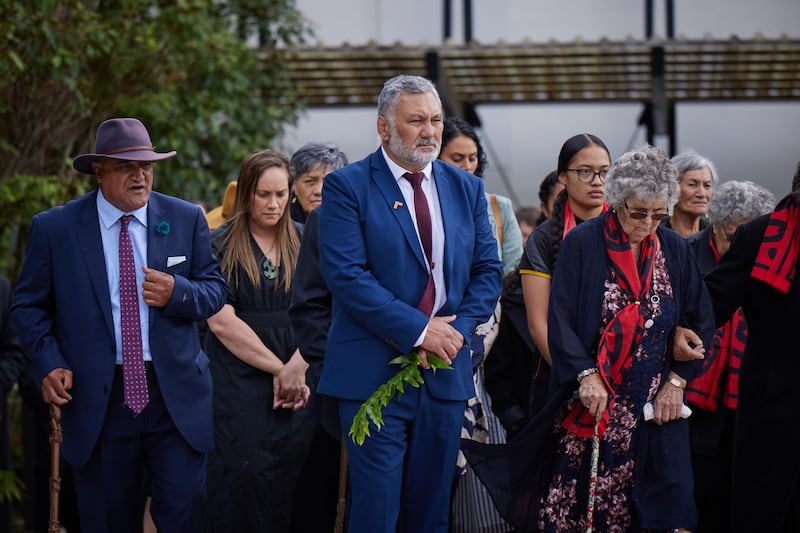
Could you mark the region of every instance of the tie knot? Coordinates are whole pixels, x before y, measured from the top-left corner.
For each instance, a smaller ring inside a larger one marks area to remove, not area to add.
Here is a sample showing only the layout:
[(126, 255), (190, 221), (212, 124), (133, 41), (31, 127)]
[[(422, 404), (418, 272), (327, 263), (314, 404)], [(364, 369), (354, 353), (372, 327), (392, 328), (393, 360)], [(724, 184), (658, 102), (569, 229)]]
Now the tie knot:
[(120, 216), (121, 228), (123, 230), (127, 230), (129, 223), (134, 217), (134, 215), (128, 214), (121, 217)]
[(420, 186), (424, 177), (424, 173), (420, 172), (411, 173), (407, 172), (402, 176), (409, 181), (415, 188)]

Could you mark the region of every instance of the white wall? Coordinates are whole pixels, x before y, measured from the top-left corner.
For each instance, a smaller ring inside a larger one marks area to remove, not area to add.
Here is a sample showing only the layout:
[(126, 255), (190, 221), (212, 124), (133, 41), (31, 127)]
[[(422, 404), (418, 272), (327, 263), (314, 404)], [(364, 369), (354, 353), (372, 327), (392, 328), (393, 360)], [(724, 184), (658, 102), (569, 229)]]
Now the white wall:
[[(538, 183), (554, 166), (562, 142), (573, 134), (586, 131), (597, 134), (608, 144), (614, 158), (644, 138), (645, 131), (636, 125), (641, 109), (633, 104), (520, 104), (516, 105), (482, 105), (476, 110), (483, 123), (479, 133), (489, 153), (489, 168), (486, 173), (487, 190), (515, 198), (519, 204), (537, 204)], [(677, 104), (676, 115), (678, 150), (692, 148), (713, 159), (723, 180), (748, 179), (764, 185), (780, 197), (786, 192), (800, 156), (800, 102), (741, 102)], [(527, 39), (534, 42), (637, 38), (644, 37), (644, 1), (620, 0), (593, 1), (473, 0), (473, 37), (481, 43), (518, 42)], [(442, 41), (442, 2), (427, 0), (297, 0), (297, 5), (314, 27), (317, 39), (326, 45), (379, 43), (434, 44)], [(796, 0), (675, 0), (675, 35), (696, 39), (762, 36), (800, 38), (800, 3)], [(306, 142), (324, 140), (337, 143), (353, 162), (378, 148), (374, 109), (314, 109), (307, 112), (279, 143), (289, 153)], [(453, 0), (453, 41), (462, 42), (462, 0)], [(664, 1), (655, 1), (655, 34), (664, 36)], [(501, 169), (511, 182), (510, 190), (501, 177)]]

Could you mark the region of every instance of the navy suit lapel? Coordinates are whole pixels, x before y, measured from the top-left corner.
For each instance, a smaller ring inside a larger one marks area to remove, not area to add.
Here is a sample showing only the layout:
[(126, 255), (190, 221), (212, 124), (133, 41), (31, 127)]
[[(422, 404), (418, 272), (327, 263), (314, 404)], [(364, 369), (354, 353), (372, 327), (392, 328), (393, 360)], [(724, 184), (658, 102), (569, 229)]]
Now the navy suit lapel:
[(427, 270), (427, 266), (415, 227), (409, 207), (405, 205), (404, 197), (395, 179), (387, 166), (380, 149), (371, 156), (371, 177), (384, 199), (391, 217), (395, 219), (400, 226), (404, 236), (421, 266)]
[(100, 222), (96, 206), (96, 193), (85, 197), (77, 221), (77, 239), (80, 250), (88, 271), (95, 297), (102, 310), (108, 329), (113, 338), (114, 330), (107, 274), (102, 240), (99, 227)]
[(455, 204), (458, 200), (454, 197), (454, 193), (451, 181), (452, 176), (448, 171), (445, 165), (436, 160), (433, 165), (433, 173), (438, 195), (444, 233), (444, 271), (445, 279), (448, 279), (448, 275), (452, 270), (455, 252), (452, 243), (456, 242), (454, 234), (457, 225), (460, 221), (456, 221), (456, 213), (454, 209)]
[[(158, 224), (162, 222), (167, 222), (171, 227), (171, 232), (174, 232), (177, 225), (174, 221), (168, 220), (167, 215), (157, 194), (152, 192), (148, 202), (147, 215), (147, 266), (152, 269), (166, 272), (167, 246), (171, 237), (175, 238), (173, 234), (163, 235), (159, 235), (156, 231)], [(149, 313), (149, 318), (151, 326), (157, 314), (156, 308), (150, 306)]]

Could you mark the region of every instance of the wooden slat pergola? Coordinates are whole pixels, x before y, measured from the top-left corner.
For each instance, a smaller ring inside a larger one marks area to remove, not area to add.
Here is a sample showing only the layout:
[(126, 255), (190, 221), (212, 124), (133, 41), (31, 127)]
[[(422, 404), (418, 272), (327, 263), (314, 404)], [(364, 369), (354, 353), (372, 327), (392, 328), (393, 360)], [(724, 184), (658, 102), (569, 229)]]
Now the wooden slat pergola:
[(385, 80), (399, 73), (419, 74), (435, 79), (447, 101), (459, 107), (493, 103), (580, 102), (638, 102), (647, 104), (663, 98), (666, 102), (725, 100), (800, 100), (800, 40), (785, 39), (730, 40), (638, 40), (597, 42), (443, 45), (435, 47), (379, 46), (303, 48), (288, 50), (290, 74), (306, 106), (374, 106), (376, 96)]

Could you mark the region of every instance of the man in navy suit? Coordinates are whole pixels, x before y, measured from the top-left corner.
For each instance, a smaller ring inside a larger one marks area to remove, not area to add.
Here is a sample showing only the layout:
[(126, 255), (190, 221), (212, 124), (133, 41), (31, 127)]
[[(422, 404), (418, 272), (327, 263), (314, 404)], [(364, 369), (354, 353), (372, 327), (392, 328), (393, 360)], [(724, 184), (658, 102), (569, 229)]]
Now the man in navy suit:
[[(329, 174), (325, 181), (319, 223), (319, 247), (321, 270), (333, 297), (333, 314), (318, 392), (337, 398), (343, 432), (347, 434), (354, 415), (363, 401), (398, 370), (388, 362), (401, 353), (418, 352), (425, 382), (418, 388), (409, 387), (383, 409), (384, 426), (359, 446), (347, 439), (352, 493), (349, 532), (446, 532), (448, 527), (449, 495), (454, 474), (465, 401), (475, 395), (468, 349), (470, 337), (476, 326), (488, 319), (501, 292), (502, 267), (488, 221), (482, 181), (471, 174), (437, 160), (443, 127), (442, 105), (433, 83), (421, 77), (404, 75), (387, 80), (379, 96), (377, 126), (382, 146), (369, 157)], [(433, 374), (427, 360), (436, 356), (453, 367)]]
[[(153, 162), (174, 156), (176, 152), (156, 153), (145, 126), (137, 118), (110, 118), (99, 126), (94, 153), (80, 155), (72, 162), (76, 170), (97, 176), (98, 190), (32, 217), (25, 260), (15, 290), (12, 313), (44, 399), (62, 407), (63, 456), (72, 465), (83, 532), (141, 532), (146, 480), (153, 486), (151, 513), (159, 531), (194, 533), (202, 530), (205, 492), (205, 454), (213, 445), (211, 381), (207, 357), (200, 348), (196, 323), (217, 312), (225, 302), (225, 282), (211, 249), (208, 228), (202, 210), (187, 202), (152, 191)], [(139, 329), (141, 342), (125, 342), (126, 368), (133, 362), (146, 386), (145, 398), (135, 405), (123, 389), (130, 386), (123, 379), (123, 340)], [(126, 292), (120, 279), (132, 282), (135, 270), (135, 288)], [(122, 332), (122, 325), (139, 316), (137, 326)], [(119, 253), (122, 249), (131, 250), (133, 257)], [(123, 306), (121, 294), (131, 294)], [(131, 264), (126, 273), (119, 264)], [(129, 309), (138, 302), (138, 313)]]

